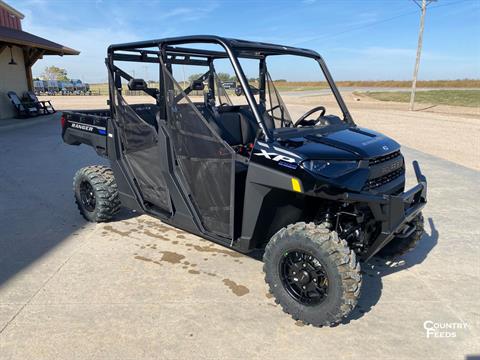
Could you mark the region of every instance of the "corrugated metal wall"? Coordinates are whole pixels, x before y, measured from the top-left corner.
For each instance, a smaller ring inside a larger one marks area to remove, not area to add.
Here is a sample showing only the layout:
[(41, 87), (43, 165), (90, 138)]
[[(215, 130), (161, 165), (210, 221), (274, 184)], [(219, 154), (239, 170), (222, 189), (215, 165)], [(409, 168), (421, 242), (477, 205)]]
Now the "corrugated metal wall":
[(0, 7), (0, 26), (2, 26), (14, 29), (21, 30), (21, 20), (17, 17), (2, 7)]

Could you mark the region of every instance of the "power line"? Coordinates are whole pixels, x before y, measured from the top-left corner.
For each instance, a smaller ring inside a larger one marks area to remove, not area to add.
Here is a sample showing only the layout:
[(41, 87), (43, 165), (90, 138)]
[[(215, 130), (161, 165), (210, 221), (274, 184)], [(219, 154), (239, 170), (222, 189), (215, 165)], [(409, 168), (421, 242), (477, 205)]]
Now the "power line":
[(309, 41), (314, 40), (323, 40), (337, 37), (345, 33), (360, 30), (393, 20), (401, 17), (415, 13), (417, 13), (416, 9), (415, 11), (412, 11), (400, 14), (392, 17), (377, 21), (373, 22), (360, 26), (336, 32), (337, 33), (330, 35), (332, 36), (321, 36), (314, 39), (309, 40)]
[[(323, 36), (307, 40), (308, 41), (317, 40), (325, 40), (337, 37), (349, 32), (360, 30), (397, 19), (408, 15), (417, 14), (417, 10), (412, 10), (414, 11), (405, 12), (392, 17), (376, 21), (360, 26), (352, 28), (337, 32), (335, 34)], [(465, 2), (468, 0), (457, 0), (459, 1), (450, 2), (442, 4), (437, 5), (433, 5), (429, 8), (432, 10), (440, 7), (449, 6), (455, 5), (459, 3)], [(301, 41), (293, 44), (305, 43), (307, 41)], [(429, 3), (433, 1), (429, 1)]]

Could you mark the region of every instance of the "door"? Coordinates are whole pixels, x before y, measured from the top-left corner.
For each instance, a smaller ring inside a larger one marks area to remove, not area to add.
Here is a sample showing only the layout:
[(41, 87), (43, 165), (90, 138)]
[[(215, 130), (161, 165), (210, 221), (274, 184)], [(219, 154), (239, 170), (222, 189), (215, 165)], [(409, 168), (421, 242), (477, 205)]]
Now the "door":
[(167, 126), (169, 130), (176, 159), (188, 189), (190, 196), (204, 227), (207, 231), (231, 239), (233, 235), (233, 220), (234, 158), (234, 152), (208, 124), (206, 119), (183, 91), (170, 72), (162, 62), (166, 92), (167, 114)]
[[(122, 146), (123, 155), (132, 172), (143, 199), (148, 205), (152, 205), (165, 212), (172, 213), (171, 200), (165, 179), (166, 173), (166, 169), (168, 169), (166, 156), (161, 151), (158, 139), (158, 126), (156, 118), (159, 108), (156, 104), (147, 103), (143, 104), (129, 105), (116, 86), (111, 85), (114, 96), (112, 96), (114, 115), (113, 117), (119, 129)], [(114, 76), (121, 76), (118, 73)]]

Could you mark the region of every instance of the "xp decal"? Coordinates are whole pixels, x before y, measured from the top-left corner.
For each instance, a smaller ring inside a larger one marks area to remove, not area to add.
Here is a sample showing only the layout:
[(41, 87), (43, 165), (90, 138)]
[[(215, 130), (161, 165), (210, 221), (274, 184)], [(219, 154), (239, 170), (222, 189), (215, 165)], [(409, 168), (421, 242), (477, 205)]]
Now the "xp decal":
[(296, 162), (294, 158), (284, 155), (272, 152), (267, 152), (266, 150), (260, 149), (260, 152), (257, 152), (253, 154), (257, 156), (262, 156), (270, 160), (272, 160), (278, 162), (282, 161), (285, 162), (290, 163), (294, 163)]

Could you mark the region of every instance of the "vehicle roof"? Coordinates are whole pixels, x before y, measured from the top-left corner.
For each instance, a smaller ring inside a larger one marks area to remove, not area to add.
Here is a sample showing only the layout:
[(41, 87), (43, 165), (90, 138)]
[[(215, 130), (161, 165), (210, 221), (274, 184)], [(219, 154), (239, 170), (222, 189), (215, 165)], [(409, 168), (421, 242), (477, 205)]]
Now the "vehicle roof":
[[(231, 38), (227, 38), (213, 35), (197, 35), (191, 36), (175, 37), (151, 40), (127, 43), (109, 45), (108, 52), (117, 51), (139, 50), (154, 47), (165, 47), (168, 52), (180, 52), (180, 49), (176, 46), (185, 44), (204, 43), (219, 44), (228, 48), (234, 49), (240, 57), (243, 55), (250, 57), (260, 57), (279, 54), (285, 54), (298, 55), (312, 57), (319, 57), (318, 53), (312, 50), (301, 48), (275, 44), (253, 41), (249, 41)], [(181, 49), (196, 53), (200, 55), (216, 58), (228, 57), (227, 52), (196, 49)]]

